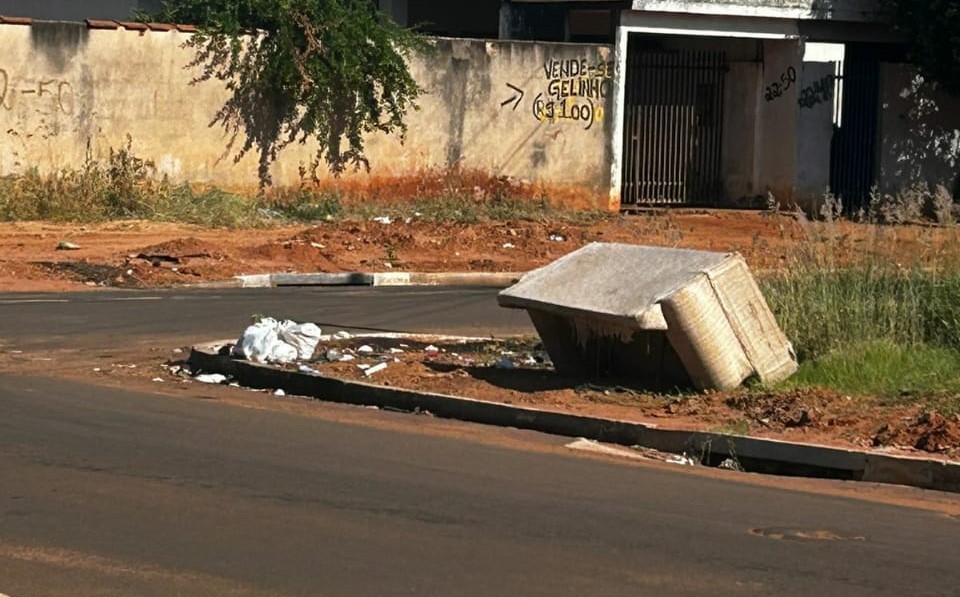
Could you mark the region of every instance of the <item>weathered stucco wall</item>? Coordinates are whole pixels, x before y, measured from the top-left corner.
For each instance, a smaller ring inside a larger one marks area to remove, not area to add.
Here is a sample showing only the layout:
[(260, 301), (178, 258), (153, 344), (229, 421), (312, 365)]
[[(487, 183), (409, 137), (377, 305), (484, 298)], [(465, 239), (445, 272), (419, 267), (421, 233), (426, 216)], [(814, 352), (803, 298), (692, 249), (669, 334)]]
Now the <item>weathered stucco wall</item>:
[[(186, 34), (175, 32), (108, 30), (90, 30), (83, 24), (34, 22), (32, 26), (0, 25), (0, 175), (35, 167), (43, 171), (80, 167), (88, 152), (101, 159), (131, 138), (135, 154), (154, 161), (160, 170), (174, 179), (236, 187), (255, 186), (257, 167), (251, 156), (235, 164), (231, 155), (224, 156), (227, 140), (222, 130), (208, 125), (227, 95), (215, 82), (190, 86), (193, 73), (185, 69), (192, 52), (182, 47)], [(427, 92), (420, 102), (420, 110), (408, 115), (409, 132), (403, 145), (395, 138), (371, 137), (367, 144), (372, 173), (348, 175), (362, 182), (407, 175), (419, 169), (460, 165), (543, 185), (548, 192), (582, 205), (608, 207), (610, 153), (608, 117), (612, 91), (612, 50), (606, 46), (438, 39), (434, 52), (411, 61), (412, 72)], [(313, 147), (296, 146), (284, 151), (272, 174), (276, 184), (296, 184), (300, 165), (310, 160)]]
[(802, 68), (802, 42), (793, 40), (764, 40), (764, 51), (762, 105), (760, 114), (758, 150), (760, 157), (758, 171), (758, 189), (762, 195), (769, 193), (778, 201), (785, 205), (794, 201), (796, 189), (798, 102)]

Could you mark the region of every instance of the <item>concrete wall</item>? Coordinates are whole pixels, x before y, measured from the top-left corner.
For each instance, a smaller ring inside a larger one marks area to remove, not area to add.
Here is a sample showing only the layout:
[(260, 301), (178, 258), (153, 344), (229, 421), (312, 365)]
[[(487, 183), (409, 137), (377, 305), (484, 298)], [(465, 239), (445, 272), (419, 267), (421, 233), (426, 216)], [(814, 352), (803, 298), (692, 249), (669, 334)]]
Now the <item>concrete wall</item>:
[(769, 193), (782, 204), (788, 204), (795, 199), (796, 182), (798, 122), (797, 113), (802, 67), (802, 42), (793, 40), (764, 40), (763, 45), (764, 61), (763, 65), (761, 106), (758, 139), (758, 192), (765, 197)]
[(632, 9), (636, 11), (667, 12), (678, 12), (713, 15), (723, 14), (770, 18), (833, 20), (856, 22), (871, 22), (880, 19), (877, 0), (633, 0)]
[(949, 96), (926, 85), (913, 66), (906, 64), (881, 64), (880, 176), (879, 187), (882, 193), (892, 194), (915, 185), (942, 185), (956, 192), (960, 190), (960, 98)]
[(836, 63), (831, 61), (813, 62), (805, 60), (802, 65), (798, 110), (797, 143), (797, 198), (802, 201), (812, 200), (816, 201), (823, 197), (830, 185), (831, 147), (834, 128), (834, 96)]
[[(189, 84), (194, 73), (184, 69), (192, 54), (182, 47), (185, 33), (90, 30), (79, 24), (36, 23), (32, 26), (0, 25), (0, 175), (35, 167), (45, 171), (81, 166), (89, 146), (93, 156), (102, 158), (131, 138), (136, 155), (155, 161), (161, 170), (175, 179), (236, 187), (256, 185), (256, 165), (252, 157), (237, 164), (224, 155), (226, 139), (220, 129), (207, 126), (227, 95), (217, 83)], [(434, 53), (412, 60), (411, 71), (428, 92), (408, 118), (409, 130), (404, 146), (395, 138), (369, 137), (368, 150), (373, 173), (350, 175), (360, 182), (403, 176), (423, 168), (462, 165), (545, 185), (549, 191), (583, 204), (608, 206), (610, 159), (609, 126), (611, 48), (602, 46), (438, 39)], [(276, 184), (296, 184), (299, 165), (310, 160), (312, 148), (297, 146), (285, 151), (273, 170)]]

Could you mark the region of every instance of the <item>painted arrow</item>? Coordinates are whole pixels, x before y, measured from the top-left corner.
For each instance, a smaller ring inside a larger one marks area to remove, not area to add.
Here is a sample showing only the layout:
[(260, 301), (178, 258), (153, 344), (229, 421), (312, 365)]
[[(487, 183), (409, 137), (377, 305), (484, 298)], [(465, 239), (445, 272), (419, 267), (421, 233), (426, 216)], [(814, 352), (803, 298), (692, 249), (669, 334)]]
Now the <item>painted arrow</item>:
[(506, 100), (501, 103), (501, 108), (504, 107), (512, 102), (514, 103), (513, 110), (516, 110), (522, 100), (524, 96), (524, 91), (521, 89), (509, 83), (505, 83), (508, 87), (516, 92), (513, 96)]

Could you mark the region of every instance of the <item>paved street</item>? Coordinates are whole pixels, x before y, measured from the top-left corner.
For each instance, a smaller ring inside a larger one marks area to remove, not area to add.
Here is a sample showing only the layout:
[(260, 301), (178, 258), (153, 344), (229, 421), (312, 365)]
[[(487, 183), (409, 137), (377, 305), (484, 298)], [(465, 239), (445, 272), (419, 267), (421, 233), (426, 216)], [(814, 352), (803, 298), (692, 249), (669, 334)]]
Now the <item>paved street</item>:
[[(317, 404), (318, 409), (351, 414), (347, 422), (188, 397), (170, 397), (49, 377), (0, 373), (0, 592), (16, 597), (143, 595), (763, 595), (955, 595), (960, 584), (960, 559), (956, 552), (960, 521), (941, 513), (739, 482), (738, 475), (706, 476), (687, 470), (589, 458), (559, 449), (564, 439), (513, 430), (490, 430), (491, 442), (422, 431), (437, 427), (472, 430), (475, 426), (372, 410)], [(496, 309), (492, 290), (290, 290), (276, 291), (0, 296), (0, 340), (9, 348), (29, 350), (64, 345), (98, 347), (127, 340), (231, 337), (253, 312), (330, 323), (338, 327), (437, 330), (456, 324), (475, 333), (521, 331), (527, 326), (521, 314)]]

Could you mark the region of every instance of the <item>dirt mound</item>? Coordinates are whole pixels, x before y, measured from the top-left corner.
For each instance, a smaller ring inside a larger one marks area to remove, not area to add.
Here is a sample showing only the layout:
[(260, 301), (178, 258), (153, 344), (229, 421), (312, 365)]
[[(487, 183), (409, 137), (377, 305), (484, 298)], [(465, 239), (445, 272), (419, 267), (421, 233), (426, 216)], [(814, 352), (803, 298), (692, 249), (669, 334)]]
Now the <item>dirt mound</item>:
[(136, 251), (137, 257), (149, 260), (156, 260), (181, 263), (189, 259), (201, 259), (206, 258), (221, 259), (225, 257), (225, 253), (221, 251), (211, 243), (203, 241), (193, 237), (184, 237), (144, 247)]
[(847, 400), (838, 393), (815, 388), (802, 388), (779, 393), (749, 394), (737, 395), (726, 399), (727, 406), (742, 412), (750, 419), (772, 429), (781, 429), (805, 427), (816, 427), (833, 424), (834, 418), (829, 415), (836, 414), (838, 407)]
[(266, 261), (280, 265), (276, 270), (289, 269), (313, 272), (341, 272), (346, 270), (333, 261), (320, 243), (313, 243), (300, 240), (289, 240), (279, 242), (262, 244), (246, 251), (246, 256), (253, 260)]
[(911, 418), (893, 420), (882, 426), (873, 436), (873, 442), (874, 446), (910, 447), (927, 452), (938, 453), (960, 453), (960, 414), (947, 417), (937, 412), (927, 412)]

